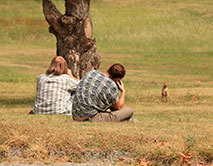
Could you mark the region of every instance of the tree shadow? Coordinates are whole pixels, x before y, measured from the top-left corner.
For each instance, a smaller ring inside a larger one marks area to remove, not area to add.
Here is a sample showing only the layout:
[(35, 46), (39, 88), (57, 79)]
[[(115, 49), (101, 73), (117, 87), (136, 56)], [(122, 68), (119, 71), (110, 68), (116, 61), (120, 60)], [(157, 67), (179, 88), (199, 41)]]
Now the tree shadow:
[(0, 99), (0, 107), (12, 107), (20, 105), (21, 106), (32, 106), (34, 103), (35, 99), (33, 98), (20, 98), (16, 99), (12, 98), (14, 99)]

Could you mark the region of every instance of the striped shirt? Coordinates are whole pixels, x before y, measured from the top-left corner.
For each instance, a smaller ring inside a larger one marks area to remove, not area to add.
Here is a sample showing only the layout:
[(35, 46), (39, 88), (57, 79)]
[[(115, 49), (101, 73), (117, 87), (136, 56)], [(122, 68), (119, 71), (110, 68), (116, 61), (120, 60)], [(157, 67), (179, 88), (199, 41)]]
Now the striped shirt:
[(67, 74), (59, 75), (61, 76), (56, 76), (51, 74), (49, 75), (43, 74), (38, 77), (37, 82), (37, 92), (35, 102), (33, 109), (33, 113), (36, 114), (62, 114), (71, 115), (72, 113), (72, 107), (73, 97), (70, 93), (74, 92), (79, 82), (79, 81), (73, 79), (69, 76)]
[(90, 70), (92, 71), (87, 72), (81, 80), (77, 87), (73, 102), (73, 110), (72, 112), (73, 116), (78, 117), (91, 117), (98, 113), (100, 111), (106, 111), (111, 105), (115, 104), (118, 100), (118, 89), (114, 81), (100, 72), (101, 71), (94, 70)]

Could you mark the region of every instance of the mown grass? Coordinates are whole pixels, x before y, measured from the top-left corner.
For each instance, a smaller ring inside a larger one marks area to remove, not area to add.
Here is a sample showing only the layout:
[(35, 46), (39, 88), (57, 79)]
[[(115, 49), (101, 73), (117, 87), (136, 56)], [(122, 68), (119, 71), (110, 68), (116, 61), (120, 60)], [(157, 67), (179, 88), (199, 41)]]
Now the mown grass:
[[(141, 165), (149, 163), (149, 165), (183, 165), (183, 158), (179, 157), (179, 152), (186, 154), (192, 153), (192, 160), (187, 162), (195, 165), (201, 162), (208, 164), (212, 163), (213, 157), (213, 77), (213, 51), (212, 47), (213, 41), (213, 2), (209, 0), (126, 0), (119, 1), (105, 0), (91, 0), (90, 14), (93, 22), (94, 32), (93, 36), (97, 39), (98, 52), (102, 55), (102, 63), (99, 70), (104, 71), (109, 64), (116, 62), (123, 63), (127, 69), (127, 74), (124, 80), (127, 93), (126, 100), (126, 106), (134, 108), (137, 123), (78, 123), (73, 121), (71, 117), (61, 116), (45, 116), (39, 115), (31, 116), (27, 114), (32, 108), (34, 102), (37, 76), (45, 72), (52, 58), (55, 54), (55, 37), (48, 32), (48, 26), (44, 18), (40, 0), (31, 0), (25, 1), (9, 0), (0, 3), (0, 68), (0, 152), (0, 162), (23, 162), (30, 163), (37, 162), (50, 163), (61, 162), (102, 163), (102, 165), (114, 164), (123, 165)], [(169, 100), (166, 104), (160, 99), (161, 87), (165, 81), (169, 87)], [(62, 12), (64, 11), (64, 0), (55, 0), (53, 1)]]

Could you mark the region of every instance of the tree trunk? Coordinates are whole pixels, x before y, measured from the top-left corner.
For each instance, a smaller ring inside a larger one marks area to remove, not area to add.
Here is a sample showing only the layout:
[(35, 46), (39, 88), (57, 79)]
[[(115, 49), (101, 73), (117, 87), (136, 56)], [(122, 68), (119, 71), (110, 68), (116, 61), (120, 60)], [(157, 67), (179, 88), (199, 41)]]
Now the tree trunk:
[(65, 6), (66, 10), (64, 15), (59, 12), (54, 4), (49, 0), (43, 0), (43, 11), (46, 19), (50, 26), (49, 28), (49, 32), (55, 34), (57, 41), (57, 56), (62, 56), (66, 61), (74, 76), (78, 78), (82, 78), (85, 73), (93, 68), (93, 67), (97, 69), (99, 67), (101, 58), (99, 54), (96, 53), (96, 40), (92, 38), (92, 24), (91, 20), (89, 16), (89, 12), (90, 0), (65, 0)]

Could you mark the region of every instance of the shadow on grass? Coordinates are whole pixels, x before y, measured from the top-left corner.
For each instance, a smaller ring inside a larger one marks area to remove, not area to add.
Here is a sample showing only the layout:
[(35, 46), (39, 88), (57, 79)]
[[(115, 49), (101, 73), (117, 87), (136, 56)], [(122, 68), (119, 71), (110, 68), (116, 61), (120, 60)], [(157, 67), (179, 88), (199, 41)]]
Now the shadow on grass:
[(18, 99), (0, 99), (0, 107), (9, 107), (20, 106), (18, 105), (23, 106), (32, 106), (34, 103), (35, 99), (33, 98), (24, 98), (20, 99), (20, 98)]

